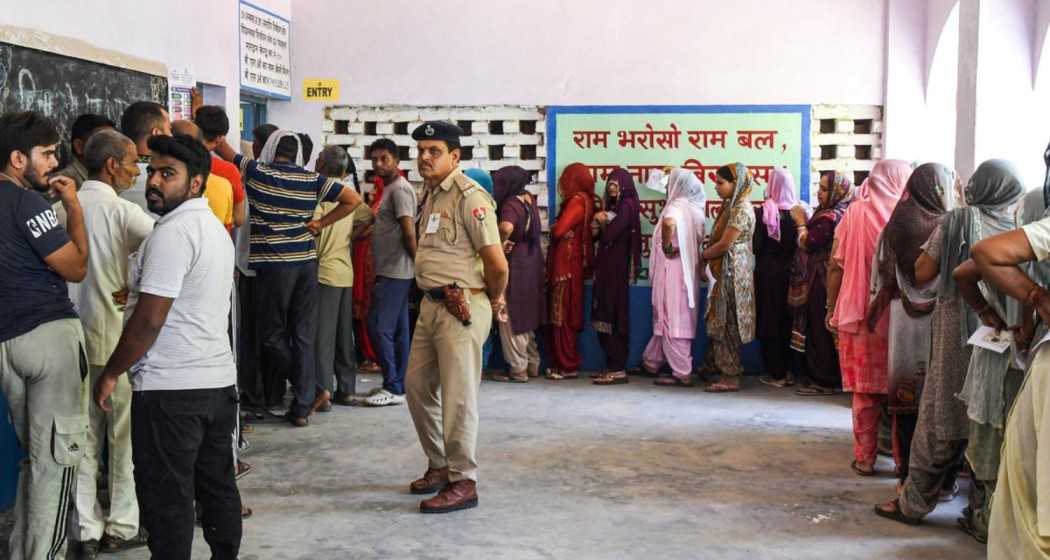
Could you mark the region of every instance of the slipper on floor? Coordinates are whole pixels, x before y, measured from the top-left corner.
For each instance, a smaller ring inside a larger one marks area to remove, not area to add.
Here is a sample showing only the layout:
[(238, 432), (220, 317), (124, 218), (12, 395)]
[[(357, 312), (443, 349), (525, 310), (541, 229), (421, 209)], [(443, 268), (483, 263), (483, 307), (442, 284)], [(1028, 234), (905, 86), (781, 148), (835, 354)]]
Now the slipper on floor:
[(866, 477), (870, 477), (876, 474), (873, 467), (870, 471), (861, 469), (857, 460), (854, 460), (851, 464), (851, 468), (855, 474), (859, 476)]
[(834, 389), (826, 388), (814, 385), (811, 385), (806, 387), (802, 387), (796, 390), (796, 394), (800, 396), (829, 396), (834, 395), (838, 392)]
[(738, 392), (740, 389), (738, 385), (731, 385), (720, 382), (709, 385), (709, 386), (704, 389), (705, 392), (710, 393), (727, 393)]
[(916, 526), (922, 524), (922, 518), (913, 518), (905, 515), (900, 511), (899, 499), (896, 499), (891, 502), (894, 508), (892, 511), (887, 511), (881, 507), (884, 504), (875, 505), (874, 510), (878, 516), (912, 526)]
[(601, 375), (592, 377), (592, 383), (595, 385), (616, 385), (629, 383), (629, 380), (625, 373), (623, 376), (617, 376), (610, 374)]
[(235, 480), (238, 480), (251, 473), (253, 466), (245, 462), (238, 460), (236, 464), (235, 471)]
[(503, 373), (497, 373), (492, 375), (491, 375), (490, 379), (495, 382), (508, 383), (528, 383), (529, 379), (527, 374), (523, 377), (519, 377)]
[(695, 386), (695, 382), (690, 378), (689, 380), (685, 380), (672, 376), (660, 376), (654, 381), (654, 385), (663, 386), (691, 387)]
[(978, 542), (982, 544), (987, 544), (987, 535), (982, 535), (974, 525), (970, 519), (966, 517), (957, 518), (957, 523), (960, 529), (961, 530), (972, 537)]
[(551, 369), (548, 369), (545, 375), (546, 379), (551, 380), (565, 380), (576, 379), (578, 376), (578, 372), (562, 372)]

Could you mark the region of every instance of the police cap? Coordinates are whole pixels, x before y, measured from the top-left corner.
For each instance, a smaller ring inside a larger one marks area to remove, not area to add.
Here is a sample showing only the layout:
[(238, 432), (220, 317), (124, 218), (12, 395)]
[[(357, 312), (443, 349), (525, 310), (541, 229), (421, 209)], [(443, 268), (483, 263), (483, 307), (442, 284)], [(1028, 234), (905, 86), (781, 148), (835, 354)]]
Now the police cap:
[(412, 134), (412, 138), (417, 141), (428, 140), (444, 141), (449, 147), (449, 149), (454, 149), (460, 147), (460, 137), (464, 132), (456, 125), (446, 121), (427, 121), (415, 129)]

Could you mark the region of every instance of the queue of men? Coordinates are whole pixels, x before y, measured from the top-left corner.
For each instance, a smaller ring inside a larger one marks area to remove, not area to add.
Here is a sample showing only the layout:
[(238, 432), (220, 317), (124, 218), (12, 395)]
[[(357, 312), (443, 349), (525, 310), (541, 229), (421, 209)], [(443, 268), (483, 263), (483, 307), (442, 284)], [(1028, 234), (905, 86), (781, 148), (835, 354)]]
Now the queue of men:
[[(428, 464), (424, 476), (408, 485), (413, 494), (437, 494), (419, 504), (422, 512), (441, 513), (477, 506), (477, 406), (482, 348), (494, 315), (502, 310), (508, 271), (489, 194), (459, 171), (459, 129), (447, 122), (426, 122), (412, 134), (419, 144), (419, 170), (426, 188), (422, 197), (399, 174), (397, 145), (379, 139), (368, 152), (377, 176), (385, 182), (388, 193), (374, 213), (344, 179), (351, 162), (342, 148), (323, 149), (313, 172), (305, 168), (313, 152), (309, 136), (267, 125), (255, 129), (252, 158), (235, 152), (226, 139), (230, 123), (222, 107), (196, 107), (194, 120), (171, 123), (162, 105), (141, 101), (128, 106), (117, 130), (112, 121), (92, 115), (81, 116), (71, 130), (72, 164), (56, 173), (61, 132), (45, 116), (30, 112), (0, 116), (0, 325), (0, 387), (10, 404), (18, 438), (28, 455), (21, 468), (10, 552), (13, 559), (65, 558), (68, 516), (78, 558), (148, 545), (154, 559), (190, 559), (195, 522), (199, 522), (214, 559), (237, 558), (245, 510), (234, 479), (246, 466), (238, 461), (239, 402), (264, 410), (283, 405), (288, 384), (292, 394), (283, 417), (292, 427), (308, 427), (311, 415), (337, 404), (408, 405)], [(350, 239), (363, 228), (371, 228), (375, 252), (376, 289), (368, 324), (383, 373), (383, 387), (358, 396), (350, 311)], [(408, 312), (413, 280), (424, 294), (415, 334), (410, 346)], [(108, 508), (99, 499), (100, 472), (109, 496)]]

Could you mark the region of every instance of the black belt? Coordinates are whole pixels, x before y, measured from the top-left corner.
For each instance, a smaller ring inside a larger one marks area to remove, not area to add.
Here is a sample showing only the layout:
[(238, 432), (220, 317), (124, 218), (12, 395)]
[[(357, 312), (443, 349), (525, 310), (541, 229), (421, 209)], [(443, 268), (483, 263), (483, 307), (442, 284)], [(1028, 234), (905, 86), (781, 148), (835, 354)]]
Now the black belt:
[(427, 290), (423, 290), (423, 294), (429, 299), (436, 302), (445, 301), (446, 297), (444, 288), (440, 287)]
[[(427, 289), (422, 290), (423, 294), (432, 301), (437, 302), (446, 301), (445, 287), (437, 287), (439, 288)], [(484, 289), (472, 288), (463, 288), (470, 295), (481, 293), (485, 291)]]

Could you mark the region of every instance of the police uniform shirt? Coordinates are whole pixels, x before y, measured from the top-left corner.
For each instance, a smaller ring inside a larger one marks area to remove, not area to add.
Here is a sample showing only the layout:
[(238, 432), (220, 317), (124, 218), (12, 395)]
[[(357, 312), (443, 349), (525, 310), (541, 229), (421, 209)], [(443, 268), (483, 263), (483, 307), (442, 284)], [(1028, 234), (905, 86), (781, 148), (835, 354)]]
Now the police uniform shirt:
[(460, 288), (481, 289), (485, 288), (482, 262), (478, 253), (483, 247), (500, 244), (494, 201), (489, 194), (457, 168), (437, 186), (432, 187), (420, 215), (420, 238), (415, 262), (417, 283), (421, 289), (432, 289), (456, 283)]

